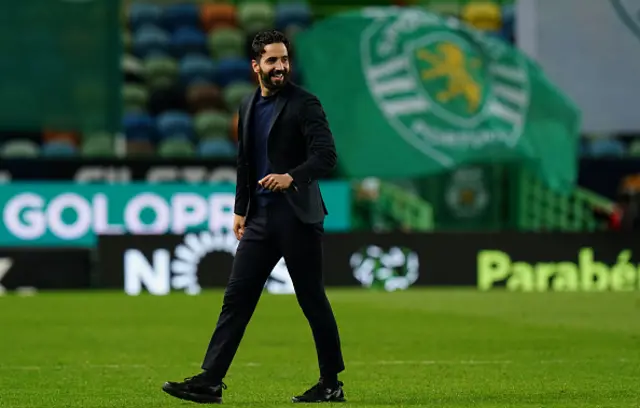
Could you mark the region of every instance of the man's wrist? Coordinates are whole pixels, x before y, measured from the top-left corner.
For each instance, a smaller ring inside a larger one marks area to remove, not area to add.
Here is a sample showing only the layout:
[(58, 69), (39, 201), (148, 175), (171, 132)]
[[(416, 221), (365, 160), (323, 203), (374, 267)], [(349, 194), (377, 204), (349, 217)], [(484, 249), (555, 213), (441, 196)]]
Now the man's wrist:
[(297, 186), (293, 178), (289, 173), (285, 173), (285, 175), (289, 177), (290, 181), (289, 188), (293, 188), (293, 189), (297, 190)]

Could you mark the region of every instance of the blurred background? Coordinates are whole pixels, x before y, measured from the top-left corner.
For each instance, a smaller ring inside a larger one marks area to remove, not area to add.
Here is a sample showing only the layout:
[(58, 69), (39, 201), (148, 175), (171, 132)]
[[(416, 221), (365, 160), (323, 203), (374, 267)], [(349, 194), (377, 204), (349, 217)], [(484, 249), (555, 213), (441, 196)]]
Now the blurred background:
[[(347, 400), (363, 406), (514, 407), (637, 407), (640, 354), (640, 271), (638, 229), (640, 174), (640, 3), (636, 0), (376, 0), (343, 2), (324, 0), (7, 0), (0, 3), (0, 300), (0, 407), (158, 407), (172, 402), (160, 389), (162, 382), (196, 374), (218, 315), (238, 242), (230, 231), (235, 192), (238, 104), (258, 89), (247, 52), (256, 31), (277, 28), (290, 36), (293, 80), (319, 97), (330, 123), (339, 156), (338, 168), (319, 183), (329, 212), (325, 222), (325, 285), (339, 324), (347, 367), (343, 377)], [(316, 351), (283, 259), (274, 269), (227, 378), (226, 404), (281, 406), (317, 379)]]
[[(634, 101), (638, 80), (640, 36), (638, 4), (630, 1), (460, 0), (338, 2), (290, 0), (185, 1), (33, 0), (3, 3), (0, 75), (5, 81), (0, 90), (0, 169), (3, 212), (0, 243), (15, 266), (3, 281), (6, 288), (125, 287), (124, 249), (140, 247), (147, 266), (155, 249), (175, 250), (174, 236), (194, 235), (200, 244), (213, 236), (228, 237), (234, 188), (238, 104), (258, 86), (248, 58), (252, 37), (260, 30), (277, 28), (292, 40), (292, 80), (319, 96), (329, 119), (338, 148), (339, 166), (321, 185), (330, 213), (327, 219), (329, 284), (383, 285), (386, 278), (363, 278), (357, 270), (371, 260), (399, 248), (402, 268), (388, 267), (391, 276), (408, 274), (408, 253), (435, 251), (453, 234), (465, 256), (457, 268), (435, 265), (428, 278), (423, 276), (424, 262), (435, 262), (436, 255), (422, 255), (413, 284), (477, 284), (477, 253), (489, 242), (498, 250), (510, 243), (526, 262), (574, 261), (580, 248), (604, 245), (604, 262), (615, 262), (618, 253), (634, 243), (618, 238), (638, 227), (637, 191), (640, 186), (640, 118)], [(193, 267), (168, 271), (164, 281), (178, 274), (166, 290), (189, 287), (188, 273), (213, 286), (224, 285), (233, 243), (226, 248), (207, 246), (215, 273)], [(33, 250), (45, 258), (62, 250), (76, 251), (74, 256), (61, 255), (65, 261), (77, 260), (79, 266), (60, 267), (55, 279), (38, 265), (57, 264), (33, 258)], [(512, 244), (538, 233), (541, 244)], [(32, 263), (21, 269), (19, 256)], [(350, 253), (330, 250), (335, 244)]]

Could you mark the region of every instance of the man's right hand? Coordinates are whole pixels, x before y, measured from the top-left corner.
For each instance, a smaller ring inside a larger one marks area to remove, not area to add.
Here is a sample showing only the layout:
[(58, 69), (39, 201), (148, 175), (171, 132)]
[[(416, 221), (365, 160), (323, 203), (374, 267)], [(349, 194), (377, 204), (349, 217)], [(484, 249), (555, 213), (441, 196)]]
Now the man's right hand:
[(234, 213), (233, 224), (233, 230), (236, 237), (239, 241), (241, 239), (244, 233), (245, 221), (246, 217), (235, 214)]

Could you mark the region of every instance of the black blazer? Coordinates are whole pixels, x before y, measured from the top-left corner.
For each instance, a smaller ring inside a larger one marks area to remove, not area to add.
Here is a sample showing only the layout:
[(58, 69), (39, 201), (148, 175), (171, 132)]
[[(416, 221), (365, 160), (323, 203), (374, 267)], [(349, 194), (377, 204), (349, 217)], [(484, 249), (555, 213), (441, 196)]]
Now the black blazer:
[[(269, 163), (273, 173), (278, 174), (289, 173), (293, 179), (292, 187), (279, 194), (284, 194), (297, 217), (304, 223), (320, 223), (328, 213), (319, 188), (318, 179), (328, 176), (336, 166), (337, 156), (333, 137), (322, 106), (317, 97), (295, 84), (289, 83), (276, 94), (274, 119), (269, 130), (267, 146)], [(238, 215), (247, 216), (258, 181), (251, 150), (253, 137), (250, 133), (251, 114), (254, 101), (260, 91), (259, 87), (253, 94), (243, 100), (239, 108), (238, 136), (237, 177), (236, 193), (234, 213)]]

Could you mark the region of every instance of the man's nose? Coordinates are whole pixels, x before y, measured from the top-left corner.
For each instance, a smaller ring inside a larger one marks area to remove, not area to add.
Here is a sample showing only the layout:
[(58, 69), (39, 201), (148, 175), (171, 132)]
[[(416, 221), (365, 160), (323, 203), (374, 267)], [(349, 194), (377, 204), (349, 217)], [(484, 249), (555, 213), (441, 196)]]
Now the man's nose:
[(282, 61), (278, 61), (275, 66), (276, 70), (280, 70), (280, 71), (284, 70), (284, 65)]

